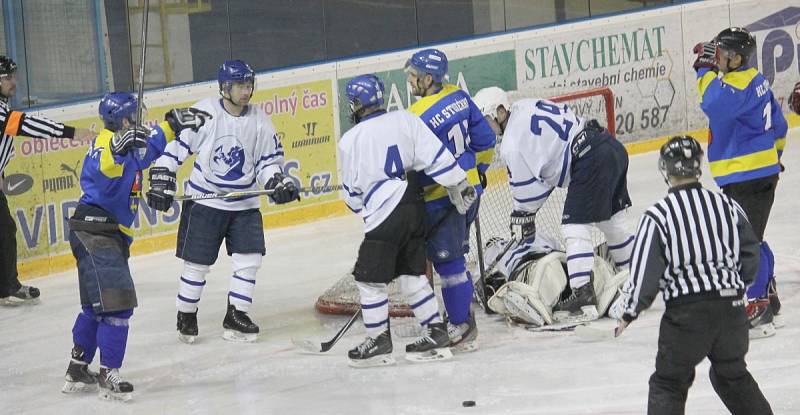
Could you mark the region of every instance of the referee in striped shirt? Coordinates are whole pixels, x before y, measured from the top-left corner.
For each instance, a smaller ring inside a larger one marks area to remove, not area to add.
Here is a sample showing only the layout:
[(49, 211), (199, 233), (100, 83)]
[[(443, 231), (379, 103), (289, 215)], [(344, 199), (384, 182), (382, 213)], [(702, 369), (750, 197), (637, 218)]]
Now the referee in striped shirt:
[(646, 211), (640, 221), (635, 238), (628, 286), (631, 290), (616, 332), (617, 336), (644, 310), (650, 306), (661, 288), (666, 307), (661, 321), (655, 371), (649, 381), (648, 414), (683, 414), (688, 390), (694, 380), (695, 366), (708, 356), (711, 363), (709, 374), (714, 389), (732, 414), (772, 414), (770, 406), (746, 367), (745, 358), (748, 348), (748, 323), (743, 296), (746, 288), (754, 279), (759, 265), (759, 242), (741, 207), (728, 196), (704, 189), (699, 182), (703, 150), (694, 138), (687, 136), (672, 137), (660, 150), (659, 169), (670, 187), (669, 194)]
[[(5, 195), (4, 171), (15, 153), (13, 138), (18, 135), (44, 139), (53, 138), (73, 138), (77, 135), (75, 128), (40, 117), (31, 116), (18, 111), (13, 111), (9, 108), (8, 101), (16, 93), (16, 63), (8, 57), (0, 55), (0, 305), (12, 305), (36, 299), (40, 295), (39, 290), (34, 287), (24, 286), (18, 281), (17, 264), (16, 225), (11, 215), (7, 199)], [(87, 129), (78, 129), (78, 137), (87, 137), (92, 133)], [(9, 187), (15, 185), (8, 182)]]

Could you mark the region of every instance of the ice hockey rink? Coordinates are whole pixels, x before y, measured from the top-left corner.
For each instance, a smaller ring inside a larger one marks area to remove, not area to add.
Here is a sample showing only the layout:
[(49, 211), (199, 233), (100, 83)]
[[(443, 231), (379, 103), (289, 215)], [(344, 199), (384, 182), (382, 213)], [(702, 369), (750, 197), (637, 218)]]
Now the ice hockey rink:
[[(292, 337), (328, 340), (345, 321), (347, 317), (320, 315), (312, 308), (317, 297), (350, 269), (362, 234), (360, 219), (354, 215), (267, 232), (267, 256), (260, 272), (251, 317), (262, 327), (259, 341), (253, 344), (226, 343), (221, 337), (231, 266), (226, 255), (212, 268), (198, 312), (200, 336), (194, 346), (178, 343), (175, 330), (175, 297), (182, 263), (170, 251), (132, 258), (131, 265), (140, 303), (131, 322), (130, 338), (122, 374), (135, 385), (134, 399), (130, 403), (102, 402), (93, 394), (65, 395), (60, 392), (71, 346), (71, 327), (79, 309), (76, 270), (28, 281), (42, 290), (41, 305), (0, 309), (0, 414), (278, 414), (645, 414), (649, 377), (654, 367), (659, 319), (664, 306), (660, 300), (618, 339), (593, 343), (580, 342), (572, 333), (535, 333), (506, 325), (500, 318), (477, 311), (480, 349), (445, 362), (413, 364), (401, 358), (409, 338), (394, 337), (396, 366), (355, 370), (347, 365), (346, 351), (360, 342), (365, 334), (360, 320), (332, 350), (322, 355), (301, 354), (290, 342)], [(800, 129), (795, 129), (783, 160), (787, 170), (781, 177), (766, 237), (775, 253), (777, 279), (785, 325), (774, 337), (752, 341), (747, 359), (749, 367), (776, 414), (800, 414), (800, 253), (797, 214), (800, 209), (800, 152), (796, 151)], [(629, 183), (634, 206), (629, 213), (629, 225), (632, 232), (642, 211), (667, 191), (656, 167), (657, 152), (632, 156)], [(698, 366), (695, 382), (689, 393), (686, 414), (728, 414), (709, 383), (707, 361)], [(702, 182), (716, 190), (707, 173)], [(461, 407), (468, 399), (477, 402), (475, 407)]]

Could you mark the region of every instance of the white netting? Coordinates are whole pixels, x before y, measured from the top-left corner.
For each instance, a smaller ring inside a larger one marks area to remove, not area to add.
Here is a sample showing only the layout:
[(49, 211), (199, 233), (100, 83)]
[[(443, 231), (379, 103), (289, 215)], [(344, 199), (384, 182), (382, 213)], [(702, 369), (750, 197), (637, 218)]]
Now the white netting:
[[(510, 237), (508, 218), (513, 208), (513, 204), (505, 165), (499, 157), (499, 148), (503, 141), (499, 141), (495, 153), (495, 158), (487, 174), (489, 185), (481, 198), (479, 214), (482, 241), (485, 245), (491, 237)], [(567, 103), (580, 116), (587, 119), (596, 119), (613, 133), (614, 116), (613, 111), (613, 97), (608, 87), (595, 90), (566, 94), (550, 98), (555, 101)], [(359, 294), (352, 275), (348, 274), (343, 277), (321, 295), (315, 305), (318, 311), (331, 314), (351, 314), (356, 312), (359, 306)], [(564, 250), (564, 243), (561, 231), (561, 219), (566, 193), (566, 189), (555, 189), (536, 216), (537, 232), (560, 244), (560, 248)], [(396, 284), (392, 283), (389, 285), (390, 315), (394, 317), (411, 316), (412, 312), (406, 303)], [(479, 250), (475, 231), (470, 235), (470, 252), (467, 256), (467, 266), (477, 278), (479, 274), (477, 259)], [(529, 91), (515, 91), (509, 94), (512, 102), (519, 99), (537, 96)], [(594, 244), (598, 245), (604, 241), (603, 235), (595, 229), (593, 233)], [(438, 283), (438, 278), (432, 279)]]

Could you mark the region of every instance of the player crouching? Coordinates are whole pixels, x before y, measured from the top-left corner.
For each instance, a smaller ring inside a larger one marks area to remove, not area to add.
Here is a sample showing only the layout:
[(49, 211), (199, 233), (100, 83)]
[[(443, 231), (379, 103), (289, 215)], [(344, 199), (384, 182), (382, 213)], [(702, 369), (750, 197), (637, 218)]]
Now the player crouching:
[[(512, 322), (534, 327), (563, 324), (567, 327), (579, 323), (564, 321), (552, 310), (556, 305), (571, 294), (567, 274), (567, 260), (566, 253), (552, 248), (556, 245), (543, 236), (535, 235), (518, 242), (505, 240), (501, 238), (492, 238), (487, 244), (485, 254), (487, 263), (492, 263), (500, 252), (505, 251), (504, 255), (499, 259), (496, 271), (487, 278), (487, 287), (490, 297), (488, 304), (492, 310), (507, 317)], [(601, 245), (595, 252), (592, 273), (592, 282), (597, 301), (597, 310), (599, 315), (603, 315), (618, 295), (629, 274), (627, 268), (619, 272), (605, 256), (605, 245)], [(510, 250), (505, 249), (507, 243), (513, 244)]]
[(388, 112), (382, 108), (384, 88), (383, 82), (375, 75), (360, 75), (347, 82), (346, 90), (354, 126), (339, 141), (343, 186), (347, 194), (345, 200), (348, 207), (363, 217), (365, 235), (360, 247), (353, 273), (360, 293), (360, 300), (367, 338), (348, 353), (350, 365), (354, 368), (395, 364), (389, 324), (387, 284), (396, 279), (426, 333), (406, 347), (406, 359), (413, 361), (445, 360), (452, 357), (447, 327), (440, 314), (435, 296), (425, 275), (425, 213), (421, 187), (415, 171), (423, 171), (446, 188), (456, 210), (463, 215), (476, 199), (475, 189), (466, 181), (466, 174), (443, 144), (418, 117), (404, 110)]

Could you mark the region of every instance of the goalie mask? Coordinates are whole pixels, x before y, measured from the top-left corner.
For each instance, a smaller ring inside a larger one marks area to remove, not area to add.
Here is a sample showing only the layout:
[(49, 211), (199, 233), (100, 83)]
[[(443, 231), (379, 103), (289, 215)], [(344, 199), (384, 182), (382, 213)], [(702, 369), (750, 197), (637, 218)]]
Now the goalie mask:
[(702, 158), (704, 154), (703, 150), (698, 141), (690, 136), (675, 136), (668, 140), (660, 149), (659, 169), (669, 186), (669, 177), (692, 178), (698, 178), (702, 175), (701, 166)]

